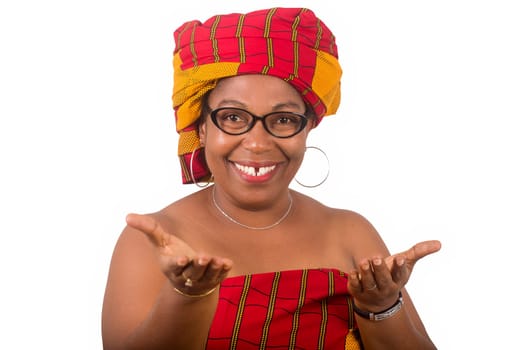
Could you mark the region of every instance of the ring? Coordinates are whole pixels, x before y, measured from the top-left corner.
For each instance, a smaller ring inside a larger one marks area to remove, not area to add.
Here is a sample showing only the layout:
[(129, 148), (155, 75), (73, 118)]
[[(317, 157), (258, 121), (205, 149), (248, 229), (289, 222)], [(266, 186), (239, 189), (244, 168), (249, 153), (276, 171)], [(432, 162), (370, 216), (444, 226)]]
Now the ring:
[(186, 279), (186, 280), (184, 285), (187, 287), (191, 287), (193, 286), (193, 282), (188, 276), (187, 278), (183, 272), (182, 273), (182, 277)]
[(366, 288), (367, 291), (371, 291), (377, 288), (377, 284), (374, 284), (372, 287), (368, 288)]

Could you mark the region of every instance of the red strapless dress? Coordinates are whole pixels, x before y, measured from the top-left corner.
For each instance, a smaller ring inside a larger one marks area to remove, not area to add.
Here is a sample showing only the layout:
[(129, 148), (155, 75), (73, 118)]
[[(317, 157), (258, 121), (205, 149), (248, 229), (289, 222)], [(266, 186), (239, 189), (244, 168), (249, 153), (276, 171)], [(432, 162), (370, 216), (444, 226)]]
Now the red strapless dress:
[(297, 349), (362, 349), (356, 324), (354, 319), (350, 295), (347, 290), (347, 274), (335, 269), (305, 269), (255, 274), (228, 278), (222, 282), (217, 310), (209, 333), (206, 350), (237, 349), (241, 350), (262, 349), (282, 350)]

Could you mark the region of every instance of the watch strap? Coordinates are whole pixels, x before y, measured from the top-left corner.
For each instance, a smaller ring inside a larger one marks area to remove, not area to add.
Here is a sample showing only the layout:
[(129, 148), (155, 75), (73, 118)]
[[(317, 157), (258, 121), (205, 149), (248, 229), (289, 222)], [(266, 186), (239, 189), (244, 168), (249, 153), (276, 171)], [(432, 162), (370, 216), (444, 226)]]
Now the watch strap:
[(358, 315), (364, 318), (368, 319), (372, 321), (380, 321), (389, 318), (395, 314), (401, 309), (403, 304), (403, 300), (401, 292), (399, 292), (399, 296), (396, 302), (390, 307), (382, 311), (378, 312), (369, 312), (359, 309), (353, 302), (353, 311)]

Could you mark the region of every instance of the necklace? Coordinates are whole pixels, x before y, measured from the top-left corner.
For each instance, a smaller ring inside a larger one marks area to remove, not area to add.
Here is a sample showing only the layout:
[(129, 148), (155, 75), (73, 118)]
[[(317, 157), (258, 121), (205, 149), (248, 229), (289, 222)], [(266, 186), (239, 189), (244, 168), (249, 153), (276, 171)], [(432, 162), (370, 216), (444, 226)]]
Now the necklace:
[(255, 227), (251, 226), (241, 223), (233, 218), (224, 211), (217, 203), (215, 193), (216, 187), (213, 187), (212, 194), (212, 200), (214, 205), (221, 214), (229, 220), (234, 223), (242, 227), (253, 230), (267, 230), (276, 226), (280, 224), (289, 214), (292, 208), (293, 204), (293, 200), (291, 195), (288, 191), (289, 205), (285, 213), (274, 223), (267, 226), (259, 227)]

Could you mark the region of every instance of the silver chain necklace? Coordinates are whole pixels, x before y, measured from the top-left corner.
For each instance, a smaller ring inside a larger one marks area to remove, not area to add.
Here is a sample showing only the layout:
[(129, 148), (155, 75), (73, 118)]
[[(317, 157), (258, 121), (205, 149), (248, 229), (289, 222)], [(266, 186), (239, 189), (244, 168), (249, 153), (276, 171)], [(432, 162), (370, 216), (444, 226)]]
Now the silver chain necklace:
[(216, 200), (215, 191), (216, 193), (216, 188), (214, 185), (212, 192), (212, 200), (214, 205), (221, 214), (229, 220), (234, 223), (242, 227), (253, 230), (267, 230), (272, 228), (280, 224), (283, 220), (287, 218), (292, 208), (293, 204), (293, 200), (291, 195), (288, 191), (289, 205), (285, 213), (274, 223), (270, 225), (261, 227), (255, 227), (244, 224), (239, 222), (226, 213), (218, 204)]

